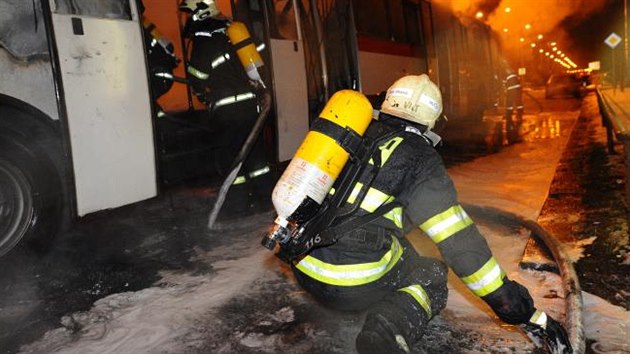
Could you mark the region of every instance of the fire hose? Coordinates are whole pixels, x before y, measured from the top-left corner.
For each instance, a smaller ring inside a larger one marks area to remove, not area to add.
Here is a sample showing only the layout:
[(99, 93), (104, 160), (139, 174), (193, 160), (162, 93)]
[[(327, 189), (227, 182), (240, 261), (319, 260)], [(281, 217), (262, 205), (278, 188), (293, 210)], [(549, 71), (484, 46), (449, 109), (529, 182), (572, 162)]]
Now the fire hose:
[(208, 226), (209, 229), (213, 229), (220, 210), (224, 202), (229, 189), (235, 180), (245, 160), (252, 148), (263, 127), (269, 112), (271, 105), (271, 96), (268, 90), (264, 89), (262, 95), (260, 104), (261, 108), (255, 123), (234, 161), (227, 176), (221, 186), (209, 217)]
[(463, 204), (464, 208), (472, 214), (476, 214), (482, 217), (486, 217), (490, 216), (499, 217), (507, 222), (521, 225), (531, 231), (531, 237), (544, 244), (550, 251), (554, 259), (557, 264), (562, 281), (561, 283), (565, 294), (565, 325), (575, 354), (580, 354), (585, 352), (585, 337), (582, 319), (582, 300), (581, 291), (577, 275), (570, 259), (563, 250), (560, 244), (555, 237), (534, 221), (526, 219), (516, 214), (491, 207), (468, 204)]

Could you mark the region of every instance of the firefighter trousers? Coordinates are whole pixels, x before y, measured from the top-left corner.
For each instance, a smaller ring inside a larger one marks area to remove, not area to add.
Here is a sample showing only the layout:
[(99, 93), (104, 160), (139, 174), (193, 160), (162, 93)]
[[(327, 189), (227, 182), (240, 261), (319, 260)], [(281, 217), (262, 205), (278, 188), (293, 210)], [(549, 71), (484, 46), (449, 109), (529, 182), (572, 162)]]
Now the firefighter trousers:
[[(433, 316), (437, 315), (446, 305), (448, 293), (447, 284), (448, 269), (444, 263), (437, 259), (420, 256), (405, 238), (399, 240), (404, 249), (401, 257), (397, 264), (389, 272), (379, 279), (362, 285), (350, 286), (337, 286), (324, 283), (309, 277), (297, 270), (293, 271), (298, 281), (303, 288), (324, 305), (342, 311), (357, 311), (368, 310), (368, 314), (375, 311), (384, 312), (390, 312), (400, 319), (404, 317), (406, 322), (415, 324), (407, 329), (405, 335), (410, 340), (417, 340), (424, 329), (423, 325)], [(415, 293), (421, 294), (416, 297)]]

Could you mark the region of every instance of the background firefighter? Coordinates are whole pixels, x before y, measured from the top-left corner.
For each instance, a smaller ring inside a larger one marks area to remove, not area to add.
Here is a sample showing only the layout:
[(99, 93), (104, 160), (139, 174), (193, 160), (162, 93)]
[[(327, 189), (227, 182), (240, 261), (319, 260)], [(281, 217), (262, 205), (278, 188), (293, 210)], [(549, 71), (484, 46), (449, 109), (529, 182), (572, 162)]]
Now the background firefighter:
[[(504, 116), (506, 125), (507, 137), (509, 143), (513, 143), (519, 141), (519, 131), (523, 121), (523, 116), (522, 89), (519, 77), (508, 65), (505, 70), (505, 78), (503, 83), (505, 90), (505, 112)], [(513, 118), (514, 111), (516, 111), (516, 117)]]
[[(380, 143), (370, 157), (369, 164), (352, 184), (354, 188), (342, 210), (341, 218), (318, 236), (325, 240), (330, 238), (332, 242), (323, 241), (304, 256), (291, 258), (293, 243), (281, 243), (280, 257), (289, 259), (299, 284), (312, 295), (327, 306), (346, 311), (367, 310), (366, 320), (356, 339), (357, 350), (361, 353), (407, 353), (421, 337), (428, 322), (447, 305), (447, 265), (436, 259), (420, 256), (404, 236), (417, 226), (436, 244), (445, 261), (472, 292), (484, 300), (503, 321), (520, 326), (537, 346), (545, 346), (555, 353), (568, 353), (572, 351), (565, 331), (561, 325), (535, 306), (527, 289), (507, 277), (472, 220), (458, 202), (456, 190), (435, 147), (441, 139), (431, 131), (442, 112), (442, 101), (439, 89), (426, 75), (402, 77), (389, 88), (377, 120), (370, 124), (364, 136)], [(396, 206), (386, 211), (382, 206), (390, 203)], [(372, 214), (379, 217), (367, 219)], [(357, 203), (360, 208), (352, 209)]]
[[(184, 34), (190, 41), (190, 56), (187, 62), (187, 76), (194, 93), (199, 100), (207, 105), (210, 116), (209, 124), (223, 133), (217, 137), (216, 162), (219, 175), (225, 175), (254, 125), (259, 112), (259, 107), (256, 93), (259, 83), (250, 78), (239, 61), (235, 49), (226, 32), (232, 21), (223, 16), (213, 0), (184, 0), (180, 5), (180, 9), (190, 14), (184, 29)], [(265, 193), (264, 183), (260, 181), (271, 173), (262, 136), (259, 136), (253, 146), (230, 190), (231, 195), (225, 206), (225, 211), (234, 215), (249, 211), (255, 207), (252, 203), (260, 198), (251, 197), (255, 193)]]
[(143, 15), (143, 26), (145, 43), (145, 47), (147, 51), (147, 59), (150, 72), (150, 80), (152, 100), (155, 107), (156, 115), (159, 117), (165, 114), (157, 103), (157, 99), (169, 91), (173, 84), (173, 71), (177, 66), (179, 62), (174, 53), (174, 47), (171, 41), (160, 33), (154, 24), (144, 16), (144, 5), (140, 1), (139, 6), (140, 13)]

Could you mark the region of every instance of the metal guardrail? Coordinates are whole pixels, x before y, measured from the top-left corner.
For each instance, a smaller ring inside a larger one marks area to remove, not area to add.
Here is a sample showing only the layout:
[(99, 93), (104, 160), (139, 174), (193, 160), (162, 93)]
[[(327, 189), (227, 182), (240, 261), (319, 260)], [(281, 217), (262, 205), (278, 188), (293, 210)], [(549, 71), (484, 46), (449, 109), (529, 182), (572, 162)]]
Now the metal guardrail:
[(623, 107), (609, 99), (597, 87), (596, 91), (600, 114), (602, 118), (602, 124), (606, 127), (607, 135), (607, 146), (609, 154), (615, 154), (614, 145), (614, 138), (623, 144), (623, 151), (626, 176), (625, 191), (625, 199), (626, 205), (630, 205), (630, 115)]
[(614, 145), (614, 139), (624, 144), (624, 149), (628, 150), (627, 144), (630, 143), (630, 115), (622, 107), (608, 99), (601, 91), (598, 87), (596, 91), (599, 108), (602, 119), (602, 125), (606, 127), (607, 135), (607, 144), (609, 154), (615, 154)]

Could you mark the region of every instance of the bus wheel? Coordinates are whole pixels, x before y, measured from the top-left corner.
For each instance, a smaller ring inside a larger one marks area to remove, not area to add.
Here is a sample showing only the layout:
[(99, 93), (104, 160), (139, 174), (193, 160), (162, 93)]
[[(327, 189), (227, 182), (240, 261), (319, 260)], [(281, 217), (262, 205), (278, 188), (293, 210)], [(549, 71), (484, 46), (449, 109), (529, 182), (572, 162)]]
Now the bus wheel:
[(41, 151), (41, 147), (37, 146), (25, 136), (10, 136), (0, 133), (0, 256), (4, 255), (19, 244), (26, 243), (37, 251), (42, 251), (46, 249), (58, 231), (62, 221), (63, 209), (62, 187), (59, 174), (47, 155)]
[(34, 216), (33, 207), (33, 192), (26, 176), (18, 167), (6, 160), (0, 158), (0, 255), (4, 254), (16, 246), (27, 232)]

